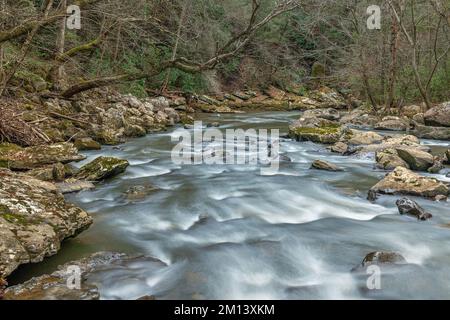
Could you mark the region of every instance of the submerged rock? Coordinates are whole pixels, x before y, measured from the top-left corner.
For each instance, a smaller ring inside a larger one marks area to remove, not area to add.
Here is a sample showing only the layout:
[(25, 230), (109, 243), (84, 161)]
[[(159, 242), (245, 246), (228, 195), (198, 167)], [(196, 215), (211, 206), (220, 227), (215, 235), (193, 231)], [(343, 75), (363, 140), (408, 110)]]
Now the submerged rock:
[(362, 267), (367, 267), (371, 265), (376, 265), (397, 264), (406, 264), (407, 262), (405, 258), (400, 254), (396, 252), (387, 252), (379, 251), (377, 252), (373, 252), (366, 255), (361, 264)]
[(315, 160), (312, 164), (311, 169), (323, 170), (328, 171), (335, 171), (333, 172), (343, 171), (343, 169), (339, 167), (334, 164), (325, 161), (319, 160)]
[(75, 178), (81, 180), (96, 181), (100, 181), (105, 179), (110, 178), (124, 172), (129, 165), (129, 161), (110, 157), (102, 157), (97, 158), (91, 162), (82, 167), (76, 175)]
[(63, 163), (63, 164), (75, 161), (80, 161), (85, 159), (85, 156), (79, 154), (77, 148), (76, 149), (72, 143), (62, 143), (22, 148), (16, 145), (7, 143), (0, 144), (0, 167), (8, 168), (12, 170), (27, 170), (57, 163)]
[(427, 111), (424, 116), (425, 122), (425, 124), (430, 126), (445, 127), (450, 127), (450, 102), (445, 102)]
[(125, 192), (127, 199), (130, 200), (134, 201), (143, 200), (149, 195), (154, 192), (158, 190), (158, 188), (153, 186), (149, 184), (145, 185), (137, 186), (132, 187)]
[(9, 276), (20, 264), (42, 261), (46, 257), (57, 253), (63, 240), (75, 236), (90, 226), (93, 220), (85, 211), (73, 205), (66, 203), (63, 196), (59, 193), (54, 185), (25, 175), (17, 174), (5, 169), (0, 169), (0, 278)]
[(442, 182), (435, 179), (422, 176), (402, 167), (397, 167), (394, 171), (390, 173), (383, 179), (370, 189), (369, 194), (369, 200), (375, 200), (377, 194), (406, 194), (430, 198), (434, 198), (439, 195), (448, 196), (449, 192), (449, 188)]
[(401, 215), (409, 215), (415, 217), (419, 220), (420, 220), (424, 221), (432, 218), (431, 214), (426, 212), (423, 208), (414, 201), (408, 198), (403, 198), (396, 201), (396, 204)]

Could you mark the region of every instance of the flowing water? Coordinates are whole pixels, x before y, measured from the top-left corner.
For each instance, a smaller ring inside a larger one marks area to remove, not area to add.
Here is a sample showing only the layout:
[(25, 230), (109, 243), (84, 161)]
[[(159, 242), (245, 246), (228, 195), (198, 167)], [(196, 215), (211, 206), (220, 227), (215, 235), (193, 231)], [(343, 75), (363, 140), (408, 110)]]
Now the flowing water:
[[(103, 250), (140, 254), (157, 259), (138, 258), (114, 265), (93, 274), (88, 281), (98, 284), (103, 299), (135, 299), (144, 295), (153, 295), (160, 299), (354, 299), (379, 298), (450, 298), (450, 229), (444, 226), (450, 223), (450, 204), (414, 199), (435, 216), (428, 222), (419, 222), (413, 218), (399, 215), (395, 203), (398, 197), (383, 196), (374, 205), (366, 200), (367, 190), (384, 176), (385, 172), (374, 169), (374, 160), (370, 158), (343, 157), (329, 152), (322, 145), (281, 140), (281, 152), (293, 162), (281, 162), (278, 174), (261, 175), (259, 166), (237, 165), (174, 165), (169, 154), (176, 143), (171, 141), (171, 131), (130, 141), (119, 149), (108, 147), (99, 152), (89, 152), (87, 162), (100, 155), (108, 155), (128, 159), (131, 164), (126, 173), (98, 186), (96, 190), (72, 195), (67, 198), (93, 214), (95, 221), (94, 225), (75, 239), (66, 242), (59, 254), (40, 264), (20, 268), (13, 281), (25, 280), (34, 275), (52, 271), (57, 265)], [(204, 122), (220, 121), (222, 131), (228, 128), (277, 128), (286, 134), (289, 122), (299, 117), (299, 113), (258, 113), (220, 116), (204, 115)], [(352, 273), (351, 269), (360, 263), (367, 253), (380, 250), (398, 251), (407, 259), (408, 265), (383, 270), (381, 277), (381, 290), (368, 290), (366, 283), (368, 276), (364, 273)], [(160, 189), (141, 200), (129, 200), (124, 193), (131, 187), (150, 184)], [(326, 172), (308, 169), (315, 158), (330, 161), (344, 168), (344, 172)], [(445, 142), (423, 141), (438, 148), (449, 147)], [(440, 179), (450, 181), (441, 174)]]

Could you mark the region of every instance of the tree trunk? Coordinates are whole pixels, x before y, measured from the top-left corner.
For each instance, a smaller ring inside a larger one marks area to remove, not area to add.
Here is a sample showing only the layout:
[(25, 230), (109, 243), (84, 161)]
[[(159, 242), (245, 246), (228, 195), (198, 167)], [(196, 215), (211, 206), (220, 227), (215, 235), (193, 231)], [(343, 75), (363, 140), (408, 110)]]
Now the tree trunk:
[[(62, 88), (62, 84), (64, 75), (64, 63), (59, 63), (50, 70), (50, 79), (53, 85), (53, 89), (59, 90)], [(65, 48), (65, 41), (66, 25), (67, 19), (65, 15), (60, 22), (56, 43), (56, 57), (60, 56), (60, 55), (64, 54)], [(67, 0), (62, 0), (61, 5), (61, 10), (67, 11)]]
[(392, 18), (391, 30), (390, 51), (391, 59), (389, 69), (389, 81), (388, 94), (386, 102), (386, 108), (389, 112), (394, 106), (395, 94), (395, 90), (397, 74), (397, 64), (398, 50), (399, 34), (400, 36), (398, 21), (393, 16)]
[[(183, 5), (178, 27), (177, 32), (176, 38), (174, 46), (172, 53), (172, 60), (175, 60), (177, 54), (180, 38), (181, 38), (182, 28), (184, 21), (187, 9), (189, 2), (189, 0), (185, 0)], [(169, 83), (171, 73), (171, 69), (168, 69), (166, 75), (165, 79), (161, 88), (161, 92), (164, 93), (167, 89), (167, 87)]]

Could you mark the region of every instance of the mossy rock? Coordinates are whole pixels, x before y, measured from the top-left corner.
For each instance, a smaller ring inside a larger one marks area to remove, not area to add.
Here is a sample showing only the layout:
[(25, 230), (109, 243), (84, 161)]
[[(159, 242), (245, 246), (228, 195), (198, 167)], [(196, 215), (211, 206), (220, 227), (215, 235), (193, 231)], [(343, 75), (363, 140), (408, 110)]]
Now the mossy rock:
[(32, 169), (47, 165), (58, 163), (68, 163), (74, 161), (80, 161), (86, 158), (79, 154), (77, 149), (71, 143), (60, 143), (48, 145), (45, 145), (22, 148), (16, 145), (8, 143), (4, 143), (0, 145), (0, 167), (10, 168), (12, 170), (23, 170)]
[(339, 125), (328, 125), (330, 126), (314, 127), (315, 128), (307, 127), (291, 127), (289, 134), (290, 136), (298, 141), (311, 141), (316, 143), (329, 144), (333, 144), (337, 143), (340, 139), (343, 133)]
[(81, 180), (96, 181), (100, 181), (105, 179), (110, 178), (124, 172), (129, 165), (129, 161), (110, 157), (99, 157), (82, 167), (78, 173), (76, 174), (76, 178)]
[(74, 145), (79, 151), (86, 150), (100, 150), (101, 148), (101, 144), (95, 141), (91, 138), (80, 138), (75, 140)]

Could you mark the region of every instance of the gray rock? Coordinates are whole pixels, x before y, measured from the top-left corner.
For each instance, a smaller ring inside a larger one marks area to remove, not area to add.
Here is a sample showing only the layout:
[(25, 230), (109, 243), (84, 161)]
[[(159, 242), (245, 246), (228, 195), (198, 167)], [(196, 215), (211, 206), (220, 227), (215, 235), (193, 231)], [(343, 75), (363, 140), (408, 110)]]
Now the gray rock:
[[(117, 253), (105, 252), (100, 252), (86, 258), (68, 263), (58, 267), (58, 270), (49, 275), (45, 275), (34, 278), (22, 284), (7, 288), (4, 295), (4, 300), (100, 300), (99, 290), (95, 285), (87, 283), (87, 277), (94, 272), (110, 265), (117, 261), (126, 258), (126, 255)], [(77, 267), (80, 272), (81, 278), (80, 288), (69, 288), (70, 278), (73, 274), (72, 268)]]
[(124, 172), (129, 165), (129, 161), (110, 157), (99, 157), (91, 162), (83, 166), (76, 175), (75, 178), (81, 180), (96, 181), (100, 181), (105, 179), (110, 178)]
[(22, 148), (16, 145), (7, 143), (0, 144), (0, 168), (3, 167), (15, 170), (23, 170), (36, 168), (57, 163), (63, 163), (63, 164), (75, 161), (80, 161), (86, 158), (84, 156), (79, 154), (77, 149), (70, 143), (62, 143), (29, 147), (25, 148)]
[(408, 198), (403, 198), (396, 201), (396, 204), (401, 215), (409, 215), (415, 217), (419, 220), (425, 221), (431, 219), (432, 215), (431, 214), (426, 212), (423, 208), (414, 201)]
[(416, 123), (415, 125), (415, 129), (413, 132), (413, 134), (420, 138), (428, 139), (441, 140), (450, 140), (450, 128), (448, 127), (436, 127), (420, 125), (421, 124)]
[(64, 194), (74, 193), (87, 190), (91, 190), (95, 189), (95, 185), (91, 182), (87, 181), (83, 181), (75, 179), (68, 179), (63, 182), (57, 183), (56, 182), (56, 186), (58, 190), (58, 191)]
[(383, 120), (375, 125), (375, 129), (381, 130), (400, 131), (405, 131), (409, 130), (410, 126), (409, 120), (407, 119), (396, 117), (391, 116), (381, 119)]
[(369, 190), (369, 195), (368, 199), (372, 201), (376, 199), (376, 194), (388, 194), (392, 195), (397, 194), (406, 194), (428, 198), (433, 198), (439, 195), (448, 196), (449, 194), (449, 187), (442, 182), (432, 178), (422, 176), (402, 167), (397, 167), (394, 171), (388, 174), (388, 175)]
[(343, 171), (343, 169), (331, 163), (325, 161), (319, 160), (315, 160), (312, 164), (311, 169), (323, 170), (328, 171), (335, 171), (333, 172)]
[(425, 122), (425, 124), (429, 126), (446, 127), (450, 127), (450, 102), (445, 102), (427, 111), (424, 116)]
[(410, 169), (418, 171), (426, 171), (433, 166), (434, 162), (434, 157), (429, 153), (420, 150), (415, 148), (407, 147), (408, 148), (402, 147), (404, 148), (397, 148), (396, 150), (400, 158), (404, 160), (409, 165)]
[(59, 251), (61, 242), (65, 239), (75, 236), (90, 226), (93, 220), (85, 211), (73, 205), (66, 203), (63, 196), (57, 190), (54, 184), (44, 182), (28, 176), (14, 173), (8, 170), (0, 169), (0, 278), (9, 276), (20, 264), (39, 262), (46, 257), (54, 255)]

